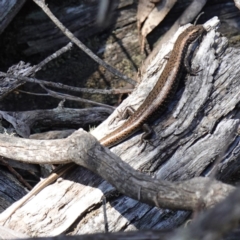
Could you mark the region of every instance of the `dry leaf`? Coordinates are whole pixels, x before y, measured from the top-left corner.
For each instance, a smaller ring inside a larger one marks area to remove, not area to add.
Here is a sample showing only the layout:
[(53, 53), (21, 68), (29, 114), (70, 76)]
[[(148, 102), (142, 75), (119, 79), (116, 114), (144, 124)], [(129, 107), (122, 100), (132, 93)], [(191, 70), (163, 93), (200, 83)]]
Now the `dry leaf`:
[(160, 24), (163, 19), (165, 18), (169, 11), (170, 11), (177, 1), (177, 0), (148, 0), (140, 0), (138, 6), (137, 18), (138, 22), (138, 29), (140, 37), (141, 49), (143, 50), (144, 45), (144, 41), (146, 37), (156, 26)]
[(141, 31), (142, 36), (145, 37), (161, 22), (172, 8), (176, 2), (178, 0), (164, 0), (156, 4), (156, 5), (149, 15), (144, 24)]

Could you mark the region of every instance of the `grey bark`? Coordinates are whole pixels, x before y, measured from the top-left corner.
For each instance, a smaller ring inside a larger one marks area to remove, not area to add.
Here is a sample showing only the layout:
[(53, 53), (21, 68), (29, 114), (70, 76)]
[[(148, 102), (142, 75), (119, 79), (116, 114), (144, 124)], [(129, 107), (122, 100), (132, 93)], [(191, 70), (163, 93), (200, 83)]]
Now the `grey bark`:
[(81, 109), (65, 108), (59, 105), (57, 108), (50, 110), (40, 110), (20, 112), (10, 112), (0, 111), (0, 116), (8, 122), (11, 123), (17, 133), (22, 137), (29, 138), (31, 130), (34, 126), (40, 128), (51, 128), (51, 126), (55, 126), (59, 128), (65, 128), (67, 125), (69, 129), (74, 128), (76, 129), (80, 127), (84, 128), (89, 130), (89, 126), (93, 126), (98, 124), (106, 119), (110, 115), (112, 111), (108, 108), (100, 107)]
[[(185, 180), (193, 177), (208, 176), (213, 173), (220, 179), (229, 179), (238, 170), (239, 150), (240, 141), (239, 135), (239, 83), (238, 78), (239, 50), (231, 48), (226, 49), (227, 39), (221, 36), (213, 29), (204, 38), (192, 62), (192, 67), (200, 65), (202, 71), (196, 76), (186, 76), (185, 87), (180, 88), (165, 114), (156, 121), (152, 138), (152, 145), (148, 145), (143, 152), (143, 146), (138, 147), (142, 134), (137, 134), (121, 144), (111, 149), (116, 155), (136, 169), (152, 175), (154, 183), (159, 179), (172, 181), (177, 180)], [(14, 229), (20, 229), (29, 235), (37, 234), (38, 236), (55, 235), (66, 232), (73, 234), (79, 234), (103, 231), (104, 226), (101, 205), (102, 192), (110, 192), (113, 187), (92, 173), (82, 168), (79, 168), (67, 176), (69, 180), (60, 181), (48, 187), (30, 201), (13, 215), (7, 226)], [(111, 199), (107, 205), (107, 214), (110, 227), (110, 231), (145, 229), (171, 229), (183, 223), (189, 213), (182, 211), (176, 211), (152, 207), (124, 196)], [(142, 77), (142, 82), (117, 110), (123, 110), (128, 105), (137, 108), (157, 81), (165, 61), (163, 57), (173, 45), (170, 41), (159, 54), (149, 67), (147, 73)], [(107, 123), (116, 116), (117, 111), (112, 116), (94, 131), (93, 135), (100, 139), (105, 134), (117, 126), (115, 121), (111, 126)], [(69, 161), (66, 156), (71, 156), (72, 151), (65, 152), (64, 147), (58, 146), (59, 151), (55, 155), (48, 151), (48, 159), (55, 161), (61, 161), (60, 154), (63, 162)], [(32, 160), (44, 153), (39, 148), (38, 154), (29, 152), (27, 156), (23, 152), (21, 158)], [(102, 149), (96, 146), (97, 154), (91, 156), (95, 161), (99, 157)], [(212, 185), (199, 192), (204, 195), (210, 190)], [(28, 151), (38, 145), (33, 142)], [(93, 165), (95, 173), (98, 169), (99, 165)], [(12, 154), (16, 157), (19, 151)], [(1, 143), (1, 151), (5, 148)]]

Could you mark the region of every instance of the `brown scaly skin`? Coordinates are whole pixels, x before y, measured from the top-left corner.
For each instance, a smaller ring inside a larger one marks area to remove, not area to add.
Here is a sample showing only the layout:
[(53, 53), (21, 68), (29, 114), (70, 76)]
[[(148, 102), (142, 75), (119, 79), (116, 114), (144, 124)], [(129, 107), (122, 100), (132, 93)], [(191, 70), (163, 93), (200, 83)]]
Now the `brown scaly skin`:
[[(149, 94), (141, 106), (118, 128), (100, 140), (100, 143), (106, 147), (111, 147), (123, 141), (142, 128), (148, 132), (142, 135), (144, 138), (149, 136), (149, 132), (147, 122), (157, 118), (157, 116), (165, 110), (167, 104), (175, 93), (183, 70), (183, 64), (189, 45), (204, 34), (206, 31), (202, 25), (198, 25), (189, 27), (181, 33), (175, 43), (168, 61), (160, 77), (152, 91)], [(58, 178), (76, 165), (75, 163), (69, 163), (61, 167), (38, 185), (15, 206), (5, 219), (4, 225), (15, 211), (28, 201), (31, 197), (35, 195)], [(196, 74), (195, 70), (188, 69), (191, 73)]]
[[(155, 86), (149, 94), (141, 106), (118, 128), (100, 140), (100, 143), (105, 146), (110, 147), (117, 144), (121, 142), (142, 128), (142, 126), (150, 120), (156, 119), (165, 109), (167, 104), (174, 94), (178, 86), (179, 81), (183, 70), (183, 65), (184, 59), (188, 49), (189, 45), (201, 36), (206, 32), (202, 25), (195, 26), (191, 26), (181, 33), (178, 38), (175, 44), (168, 61), (160, 77)], [(148, 137), (148, 134), (145, 134), (144, 137)]]

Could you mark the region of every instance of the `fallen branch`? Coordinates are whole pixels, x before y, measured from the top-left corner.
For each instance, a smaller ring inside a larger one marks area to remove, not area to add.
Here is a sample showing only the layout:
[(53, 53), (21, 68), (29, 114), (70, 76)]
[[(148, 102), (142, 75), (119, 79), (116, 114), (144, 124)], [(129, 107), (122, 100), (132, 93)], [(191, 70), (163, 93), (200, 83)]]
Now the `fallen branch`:
[(9, 73), (1, 72), (0, 70), (0, 77), (4, 77), (21, 80), (21, 81), (34, 83), (52, 87), (72, 91), (85, 93), (96, 94), (109, 94), (107, 95), (114, 94), (118, 94), (131, 93), (132, 91), (132, 89), (108, 89), (110, 90), (104, 89), (99, 89), (83, 88), (75, 87), (67, 85), (61, 83), (57, 83), (43, 80), (37, 79), (38, 78), (27, 77), (19, 75), (13, 75)]
[[(96, 139), (91, 135), (82, 130), (78, 130), (66, 139), (42, 141), (22, 139), (0, 135), (0, 155), (28, 163), (36, 163), (40, 164), (49, 163), (53, 164), (56, 163), (61, 164), (70, 162), (74, 162), (78, 165), (82, 166), (102, 177), (115, 187), (119, 191), (123, 194), (137, 200), (150, 205), (160, 207), (173, 209), (192, 210), (197, 209), (200, 203), (203, 208), (209, 208), (226, 197), (235, 188), (225, 184), (206, 178), (196, 178), (186, 181), (177, 183), (173, 183), (153, 178), (135, 170), (106, 148), (100, 145)], [(210, 184), (211, 188), (206, 192), (206, 187)], [(205, 195), (200, 195), (202, 191)]]

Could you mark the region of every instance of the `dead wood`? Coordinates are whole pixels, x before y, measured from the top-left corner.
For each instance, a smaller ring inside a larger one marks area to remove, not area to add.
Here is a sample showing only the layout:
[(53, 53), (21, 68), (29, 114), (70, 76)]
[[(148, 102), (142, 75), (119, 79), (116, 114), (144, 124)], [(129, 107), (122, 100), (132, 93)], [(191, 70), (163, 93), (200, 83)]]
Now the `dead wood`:
[(24, 4), (25, 2), (25, 0), (17, 0), (19, 1), (14, 0), (12, 1), (4, 0), (0, 2), (0, 35), (8, 25), (18, 12)]
[[(239, 85), (237, 67), (239, 63), (239, 54), (237, 49), (230, 48), (226, 50), (227, 40), (212, 29), (204, 38), (196, 55), (191, 62), (194, 67), (199, 65), (202, 70), (197, 77), (187, 76), (185, 87), (181, 87), (165, 114), (159, 118), (154, 127), (155, 133), (152, 137), (152, 145), (148, 145), (145, 151), (138, 145), (142, 134), (137, 134), (121, 144), (111, 149), (116, 155), (136, 169), (154, 176), (148, 180), (157, 183), (158, 179), (173, 181), (187, 179), (200, 176), (209, 176), (212, 172), (216, 173), (218, 179), (229, 180), (238, 169), (237, 162), (239, 158), (239, 138), (237, 134), (239, 126), (238, 112), (239, 96)], [(67, 180), (62, 181), (48, 187), (14, 214), (6, 225), (14, 229), (19, 229), (30, 235), (35, 234), (39, 236), (56, 235), (66, 231), (76, 234), (102, 231), (104, 226), (102, 217), (101, 202), (102, 192), (111, 192), (113, 187), (92, 173), (82, 168), (78, 168), (68, 175), (68, 179), (74, 179), (74, 183)], [(107, 203), (107, 213), (110, 231), (144, 229), (170, 229), (180, 224), (188, 217), (188, 212), (165, 210), (151, 207), (124, 196), (114, 197)], [(86, 151), (78, 152), (73, 157), (74, 148), (78, 146), (75, 141), (84, 149), (91, 147), (78, 140), (78, 136), (72, 143), (72, 149), (67, 151), (66, 140), (55, 142), (54, 153), (46, 148), (51, 146), (51, 141), (32, 142), (30, 143), (26, 140), (4, 138), (4, 142), (1, 145), (1, 154), (6, 154), (25, 161), (27, 158), (31, 161), (40, 160), (45, 156), (45, 161), (58, 162), (67, 162), (74, 158), (83, 160), (88, 156), (78, 157)], [(127, 104), (135, 107), (139, 106), (160, 75), (164, 62), (163, 57), (172, 46), (172, 41), (161, 50), (149, 67), (140, 84), (133, 93), (119, 108), (120, 112)], [(96, 151), (89, 160), (92, 170), (97, 173), (104, 172), (107, 168), (100, 169), (99, 160), (111, 157), (121, 163), (120, 159), (94, 142), (94, 146), (88, 152)], [(108, 122), (116, 116), (116, 112), (92, 133), (100, 139), (106, 133), (116, 127), (116, 122), (109, 127)], [(116, 184), (131, 189), (130, 193), (143, 200), (142, 188), (132, 191), (137, 184), (130, 186), (128, 180), (123, 183), (119, 180)], [(200, 205), (205, 202), (203, 196), (212, 200), (207, 193), (212, 189), (212, 185), (208, 184), (209, 188), (204, 187), (198, 193), (202, 196), (196, 200)], [(140, 173), (135, 172), (130, 180), (136, 178)], [(198, 179), (196, 183), (201, 184), (208, 179), (202, 180)], [(188, 189), (193, 185), (191, 181), (187, 188)], [(8, 150), (11, 145), (11, 152), (6, 150), (6, 145)], [(22, 151), (17, 150), (16, 143)], [(121, 170), (123, 174), (125, 169), (125, 165)], [(28, 151), (24, 153), (26, 146)], [(110, 177), (114, 177), (109, 171)], [(172, 192), (165, 192), (171, 195)], [(105, 155), (100, 154), (105, 151)]]
[[(77, 236), (73, 236), (70, 238), (67, 236), (49, 237), (43, 238), (46, 240), (57, 240), (62, 239), (66, 240), (71, 239), (81, 240), (86, 239), (104, 239), (108, 240), (115, 239), (140, 239), (147, 240), (151, 239), (170, 240), (175, 240), (198, 239), (205, 240), (209, 239), (214, 240), (218, 240), (222, 239), (227, 240), (235, 240), (239, 239), (239, 230), (226, 235), (227, 230), (231, 230), (238, 223), (240, 207), (239, 209), (240, 192), (239, 187), (222, 202), (218, 204), (213, 208), (204, 213), (202, 213), (189, 224), (189, 227), (181, 228), (173, 232), (167, 231), (163, 232), (157, 231), (144, 231), (126, 232), (122, 232), (107, 234), (92, 234)], [(5, 227), (0, 227), (0, 239), (6, 239), (2, 236), (7, 236), (8, 239), (13, 238), (20, 237), (24, 237), (19, 233), (17, 233)], [(37, 240), (39, 238), (33, 238)]]
[(28, 238), (29, 236), (26, 235), (12, 230), (5, 227), (0, 226), (0, 238), (1, 240), (10, 239)]
[[(196, 239), (212, 239), (210, 240), (229, 239), (234, 240), (239, 238), (238, 232), (226, 235), (227, 230), (233, 229), (238, 221), (240, 208), (239, 207), (240, 194), (240, 190), (238, 189), (231, 194), (222, 202), (218, 204), (212, 209), (206, 212), (201, 214), (191, 223), (190, 227), (186, 228), (181, 228), (176, 231), (172, 233), (168, 232), (153, 232), (155, 231), (147, 232), (132, 232), (120, 233), (104, 235), (100, 234), (75, 236), (74, 240), (75, 239), (120, 239), (128, 239), (133, 237), (138, 239), (138, 235), (141, 234), (141, 239), (155, 239), (182, 240), (195, 238)], [(15, 238), (14, 236), (20, 236), (20, 235), (5, 227), (0, 227), (0, 233), (2, 237), (6, 235)], [(51, 240), (61, 239), (61, 237), (57, 237), (55, 238), (44, 238), (47, 239), (53, 239)], [(68, 240), (68, 237), (63, 238)], [(222, 238), (224, 234), (226, 236), (223, 238)], [(191, 189), (191, 185), (189, 189)]]
[(90, 126), (96, 126), (107, 118), (112, 112), (111, 108), (98, 107), (81, 109), (65, 108), (60, 104), (57, 108), (50, 110), (38, 110), (32, 111), (14, 112), (10, 112), (0, 111), (0, 116), (12, 125), (17, 133), (21, 136), (27, 138), (30, 136), (30, 131), (35, 127), (45, 129), (64, 128), (77, 128), (81, 127), (88, 130)]
[[(56, 161), (59, 163), (74, 162), (79, 165), (85, 167), (105, 179), (114, 186), (122, 193), (133, 198), (151, 205), (161, 206), (165, 208), (191, 210), (195, 209), (201, 199), (203, 205), (208, 208), (226, 196), (233, 188), (227, 185), (216, 183), (212, 180), (211, 191), (203, 196), (199, 196), (198, 190), (201, 193), (206, 187), (206, 183), (210, 181), (206, 179), (201, 180), (197, 179), (184, 183), (175, 184), (168, 182), (162, 182), (144, 174), (133, 170), (129, 165), (125, 163), (106, 148), (103, 148), (92, 136), (81, 130), (79, 130), (64, 140), (44, 141), (32, 141), (6, 137), (1, 137), (1, 147), (0, 145), (1, 154), (4, 155), (4, 148), (12, 149), (11, 145), (15, 145), (15, 151), (11, 150), (12, 154), (17, 160), (32, 163), (37, 155), (37, 162), (42, 163), (57, 163), (52, 159), (58, 157), (58, 153), (61, 153), (61, 157)], [(17, 148), (22, 148), (20, 154)], [(6, 155), (12, 157), (8, 151)], [(32, 142), (31, 146), (28, 145)], [(46, 151), (48, 154), (46, 157)]]
[(0, 198), (0, 212), (2, 212), (8, 207), (16, 201), (22, 198), (27, 192), (22, 185), (20, 185), (16, 178), (10, 174), (10, 173), (3, 169), (1, 169), (0, 174), (0, 183), (1, 181), (0, 188), (0, 193), (1, 191)]
[[(3, 78), (1, 76), (0, 87), (0, 100), (1, 100), (7, 95), (14, 90), (25, 83), (24, 81), (18, 79), (8, 78), (9, 77)], [(8, 70), (8, 74), (27, 76), (35, 73), (35, 71), (31, 72), (32, 68), (30, 65), (31, 64), (27, 64), (22, 61), (21, 60), (18, 64), (11, 66)]]
[[(19, 63), (12, 66), (8, 69), (7, 74), (9, 75), (25, 77), (28, 76), (33, 76), (40, 70), (49, 62), (58, 57), (63, 53), (67, 51), (72, 47), (72, 46), (71, 42), (64, 47), (59, 50), (53, 54), (49, 56), (38, 64), (34, 66), (32, 66), (28, 63), (23, 63), (25, 62), (21, 61)], [(1, 77), (5, 75), (2, 75), (0, 78), (1, 79), (0, 84), (0, 100), (1, 100), (7, 95), (11, 92), (15, 90), (25, 83), (26, 79), (14, 78), (5, 77)], [(63, 87), (61, 84), (51, 83), (45, 81), (46, 85), (47, 83), (52, 86), (56, 86), (56, 84), (59, 88)], [(40, 83), (44, 84), (44, 81)], [(70, 85), (69, 88), (71, 88)]]

